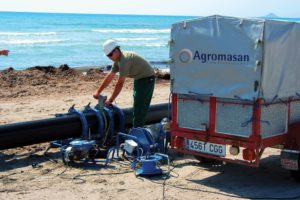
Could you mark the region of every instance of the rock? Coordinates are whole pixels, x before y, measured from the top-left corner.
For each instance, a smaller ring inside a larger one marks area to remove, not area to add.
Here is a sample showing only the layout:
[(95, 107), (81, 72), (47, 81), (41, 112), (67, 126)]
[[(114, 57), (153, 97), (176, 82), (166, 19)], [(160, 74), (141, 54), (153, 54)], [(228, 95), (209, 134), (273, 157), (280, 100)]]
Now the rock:
[(36, 66), (28, 68), (28, 70), (37, 70), (42, 71), (46, 73), (54, 73), (56, 72), (56, 68), (53, 66)]
[(10, 67), (5, 69), (1, 72), (5, 73), (8, 73), (14, 71), (14, 68), (12, 67)]
[(161, 79), (170, 80), (170, 73), (169, 72), (165, 72), (157, 68), (154, 68), (155, 74), (156, 77)]
[(98, 68), (99, 69), (89, 69), (86, 73), (86, 75), (101, 74), (103, 71), (103, 70)]
[(108, 65), (100, 67), (101, 70), (104, 71), (110, 71), (112, 67), (112, 65)]
[(58, 71), (65, 71), (70, 69), (70, 67), (66, 64), (62, 64), (64, 65), (60, 65), (58, 69), (60, 70)]

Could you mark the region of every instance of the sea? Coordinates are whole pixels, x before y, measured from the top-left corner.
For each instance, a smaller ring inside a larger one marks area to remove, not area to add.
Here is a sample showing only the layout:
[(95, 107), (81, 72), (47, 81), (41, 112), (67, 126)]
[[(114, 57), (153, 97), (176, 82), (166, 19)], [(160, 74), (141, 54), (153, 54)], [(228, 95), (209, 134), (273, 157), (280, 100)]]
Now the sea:
[[(170, 38), (170, 29), (172, 24), (176, 22), (188, 19), (194, 19), (198, 16), (161, 16), (139, 15), (119, 15), (97, 14), (67, 14), (45, 13), (5, 12), (0, 12), (0, 49), (6, 49), (10, 50), (9, 56), (0, 56), (0, 70), (10, 67), (20, 70), (35, 66), (53, 66), (57, 67), (63, 64), (67, 64), (71, 67), (99, 67), (111, 64), (111, 61), (103, 54), (102, 47), (103, 42), (109, 39), (113, 39), (117, 41), (123, 50), (133, 51), (144, 57), (155, 67), (164, 68), (168, 67), (166, 63), (169, 58), (169, 51), (168, 42)], [(285, 19), (283, 20), (300, 21), (300, 19)]]
[(169, 58), (169, 50), (168, 43), (170, 36), (170, 30), (172, 23), (179, 21), (197, 17), (185, 16), (158, 16), (136, 15), (118, 15), (96, 14), (66, 14), (44, 13), (4, 12), (0, 12), (0, 49), (7, 49), (10, 51), (9, 56), (0, 56), (0, 70), (10, 67), (20, 70), (35, 66), (59, 66), (65, 63), (71, 67), (106, 66), (112, 63), (103, 53), (102, 44), (108, 39), (113, 39), (117, 41), (123, 50), (133, 51), (144, 57), (153, 65), (160, 68), (167, 67), (166, 62)]

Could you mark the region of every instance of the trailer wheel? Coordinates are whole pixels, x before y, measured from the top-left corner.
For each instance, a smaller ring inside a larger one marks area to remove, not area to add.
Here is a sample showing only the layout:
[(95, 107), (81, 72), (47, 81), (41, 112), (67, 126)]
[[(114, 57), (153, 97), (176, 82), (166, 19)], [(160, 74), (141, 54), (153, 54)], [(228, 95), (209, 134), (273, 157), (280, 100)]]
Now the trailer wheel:
[(213, 159), (200, 156), (193, 156), (202, 164), (219, 164), (223, 162), (221, 161), (220, 161)]
[[(300, 169), (296, 170), (290, 170), (292, 177), (298, 182), (300, 182)], [(298, 166), (300, 166), (300, 156), (299, 154), (298, 161)]]
[(300, 182), (300, 170), (290, 170), (291, 174), (296, 181), (299, 182)]

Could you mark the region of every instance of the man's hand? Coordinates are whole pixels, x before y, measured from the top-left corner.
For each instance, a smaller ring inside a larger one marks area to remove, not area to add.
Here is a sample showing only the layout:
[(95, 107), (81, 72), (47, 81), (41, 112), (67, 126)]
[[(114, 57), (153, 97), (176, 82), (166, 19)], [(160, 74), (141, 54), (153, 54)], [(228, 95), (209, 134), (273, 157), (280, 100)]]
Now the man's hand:
[(8, 56), (9, 50), (0, 50), (0, 55), (3, 55)]
[(105, 106), (107, 106), (111, 105), (113, 101), (110, 100), (112, 99), (106, 99), (105, 102)]
[(94, 98), (98, 100), (100, 94), (98, 90), (96, 90), (93, 95), (93, 99)]
[(108, 106), (112, 104), (109, 100), (106, 100), (105, 102), (105, 106)]

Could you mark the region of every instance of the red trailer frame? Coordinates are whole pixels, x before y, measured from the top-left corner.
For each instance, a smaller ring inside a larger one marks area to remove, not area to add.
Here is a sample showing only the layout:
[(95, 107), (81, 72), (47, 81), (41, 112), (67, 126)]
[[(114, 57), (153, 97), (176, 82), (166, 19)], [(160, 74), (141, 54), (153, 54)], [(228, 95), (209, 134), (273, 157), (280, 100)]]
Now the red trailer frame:
[[(285, 148), (299, 150), (300, 148), (300, 135), (295, 133), (300, 133), (300, 124), (296, 124), (290, 125), (291, 105), (291, 101), (300, 101), (300, 100), (295, 100), (289, 99), (285, 102), (278, 102), (281, 103), (286, 103), (288, 107), (288, 122), (287, 131), (279, 135), (266, 138), (262, 138), (261, 133), (261, 116), (262, 106), (265, 106), (262, 99), (258, 99), (254, 104), (242, 104), (234, 102), (221, 102), (215, 97), (209, 97), (208, 101), (209, 105), (209, 122), (206, 127), (206, 131), (200, 130), (195, 130), (188, 128), (179, 127), (178, 122), (178, 100), (191, 101), (195, 99), (189, 98), (182, 98), (177, 94), (172, 94), (172, 112), (171, 135), (171, 147), (176, 151), (197, 156), (241, 164), (253, 167), (258, 167), (260, 159), (263, 153), (265, 148), (277, 145), (281, 145)], [(221, 103), (228, 104), (239, 104), (245, 106), (251, 106), (253, 110), (252, 129), (250, 137), (242, 137), (216, 132), (216, 117), (217, 103)], [(243, 159), (238, 160), (194, 151), (187, 149), (185, 145), (186, 139), (191, 139), (199, 141), (225, 145), (229, 145), (244, 149), (243, 152)]]

